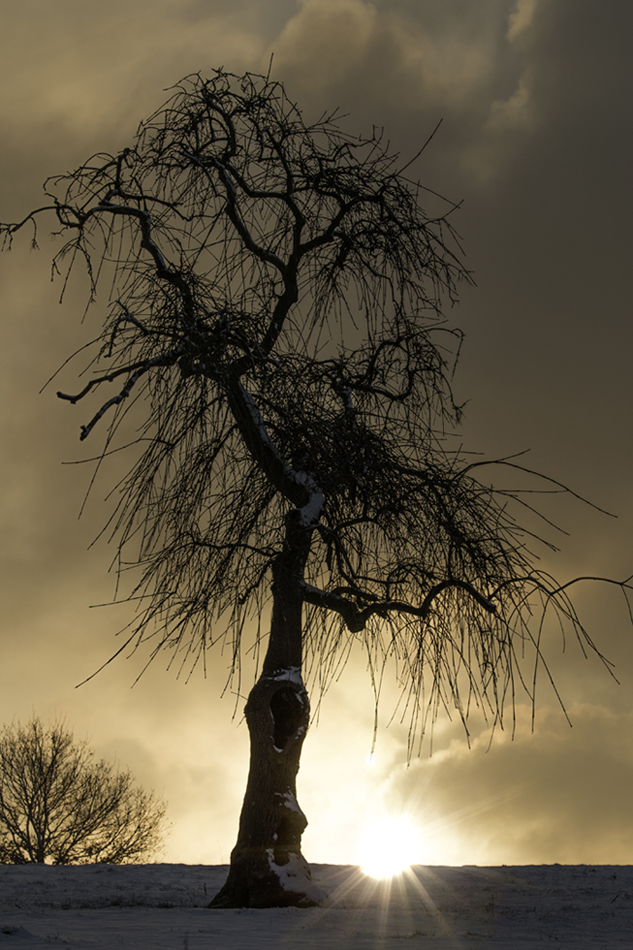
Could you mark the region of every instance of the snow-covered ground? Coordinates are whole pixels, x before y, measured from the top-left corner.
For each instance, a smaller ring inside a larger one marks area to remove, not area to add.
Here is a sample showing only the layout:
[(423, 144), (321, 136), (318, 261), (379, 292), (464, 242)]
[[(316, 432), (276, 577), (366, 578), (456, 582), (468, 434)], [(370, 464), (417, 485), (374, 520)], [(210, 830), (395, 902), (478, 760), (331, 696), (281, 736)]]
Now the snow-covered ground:
[(555, 950), (620, 950), (633, 947), (633, 866), (418, 867), (389, 883), (372, 881), (353, 867), (320, 865), (313, 868), (315, 879), (330, 894), (325, 907), (306, 910), (209, 910), (206, 905), (224, 881), (227, 867), (156, 864), (143, 866), (88, 866), (82, 867), (0, 866), (0, 950), (42, 950), (57, 946), (80, 950), (274, 950), (312, 948), (323, 950), (387, 950), (410, 947), (422, 950), (490, 950), (526, 950), (540, 945)]

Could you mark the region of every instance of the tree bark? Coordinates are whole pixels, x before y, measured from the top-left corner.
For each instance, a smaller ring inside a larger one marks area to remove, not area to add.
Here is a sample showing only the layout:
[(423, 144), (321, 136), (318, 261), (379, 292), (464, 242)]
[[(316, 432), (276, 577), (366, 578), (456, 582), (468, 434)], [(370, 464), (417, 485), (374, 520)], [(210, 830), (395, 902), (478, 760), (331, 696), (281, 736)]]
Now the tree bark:
[(232, 852), (230, 870), (226, 883), (208, 906), (216, 908), (314, 906), (320, 903), (325, 894), (312, 882), (309, 866), (301, 852), (301, 838), (308, 821), (297, 803), (296, 782), (302, 746), (309, 724), (310, 709), (308, 695), (302, 680), (302, 615), (303, 599), (300, 585), (309, 549), (311, 532), (294, 508), (287, 517), (285, 544), (273, 568), (273, 603), (270, 637), (262, 674), (249, 695), (245, 710), (251, 745), (248, 781), (240, 818), (237, 842)]

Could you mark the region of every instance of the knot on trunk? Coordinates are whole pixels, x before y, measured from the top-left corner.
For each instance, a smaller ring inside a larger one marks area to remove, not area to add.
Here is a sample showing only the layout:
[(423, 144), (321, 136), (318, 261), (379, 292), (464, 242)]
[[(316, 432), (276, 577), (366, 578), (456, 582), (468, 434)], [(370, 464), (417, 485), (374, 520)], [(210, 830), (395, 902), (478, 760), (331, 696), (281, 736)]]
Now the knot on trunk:
[(301, 728), (306, 726), (306, 713), (304, 697), (297, 691), (296, 687), (285, 685), (272, 694), (269, 705), (273, 723), (273, 746), (280, 751), (284, 750), (288, 742)]
[(271, 675), (262, 675), (250, 694), (245, 709), (245, 715), (251, 734), (257, 734), (262, 740), (265, 735), (269, 741), (265, 743), (267, 752), (260, 746), (260, 754), (276, 756), (283, 753), (284, 757), (298, 755), (309, 724), (310, 706), (306, 690), (300, 677), (293, 669)]

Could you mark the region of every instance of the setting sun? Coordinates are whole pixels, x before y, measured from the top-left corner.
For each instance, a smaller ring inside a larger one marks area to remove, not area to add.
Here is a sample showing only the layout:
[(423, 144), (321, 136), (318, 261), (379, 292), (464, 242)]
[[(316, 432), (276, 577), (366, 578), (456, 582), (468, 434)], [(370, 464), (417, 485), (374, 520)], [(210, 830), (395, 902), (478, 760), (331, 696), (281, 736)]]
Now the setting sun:
[(419, 834), (417, 828), (408, 816), (378, 818), (366, 827), (359, 841), (359, 852), (361, 869), (369, 876), (381, 879), (389, 878), (406, 870), (415, 858), (415, 852)]

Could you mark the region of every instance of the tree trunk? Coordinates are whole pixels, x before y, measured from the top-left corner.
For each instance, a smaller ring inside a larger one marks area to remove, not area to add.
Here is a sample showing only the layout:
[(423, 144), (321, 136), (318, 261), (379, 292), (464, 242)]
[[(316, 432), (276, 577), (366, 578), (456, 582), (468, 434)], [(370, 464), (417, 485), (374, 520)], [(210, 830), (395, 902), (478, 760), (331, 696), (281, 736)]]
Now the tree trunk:
[(296, 782), (302, 746), (309, 724), (310, 705), (301, 675), (302, 657), (302, 598), (300, 585), (308, 552), (311, 532), (301, 521), (295, 508), (288, 516), (284, 547), (275, 564), (273, 574), (273, 602), (270, 639), (261, 677), (251, 691), (245, 709), (251, 744), (249, 775), (240, 818), (237, 842), (232, 852), (229, 877), (209, 907), (312, 907), (322, 901), (324, 894), (312, 881), (309, 867), (301, 852), (301, 838), (308, 821), (296, 801)]

